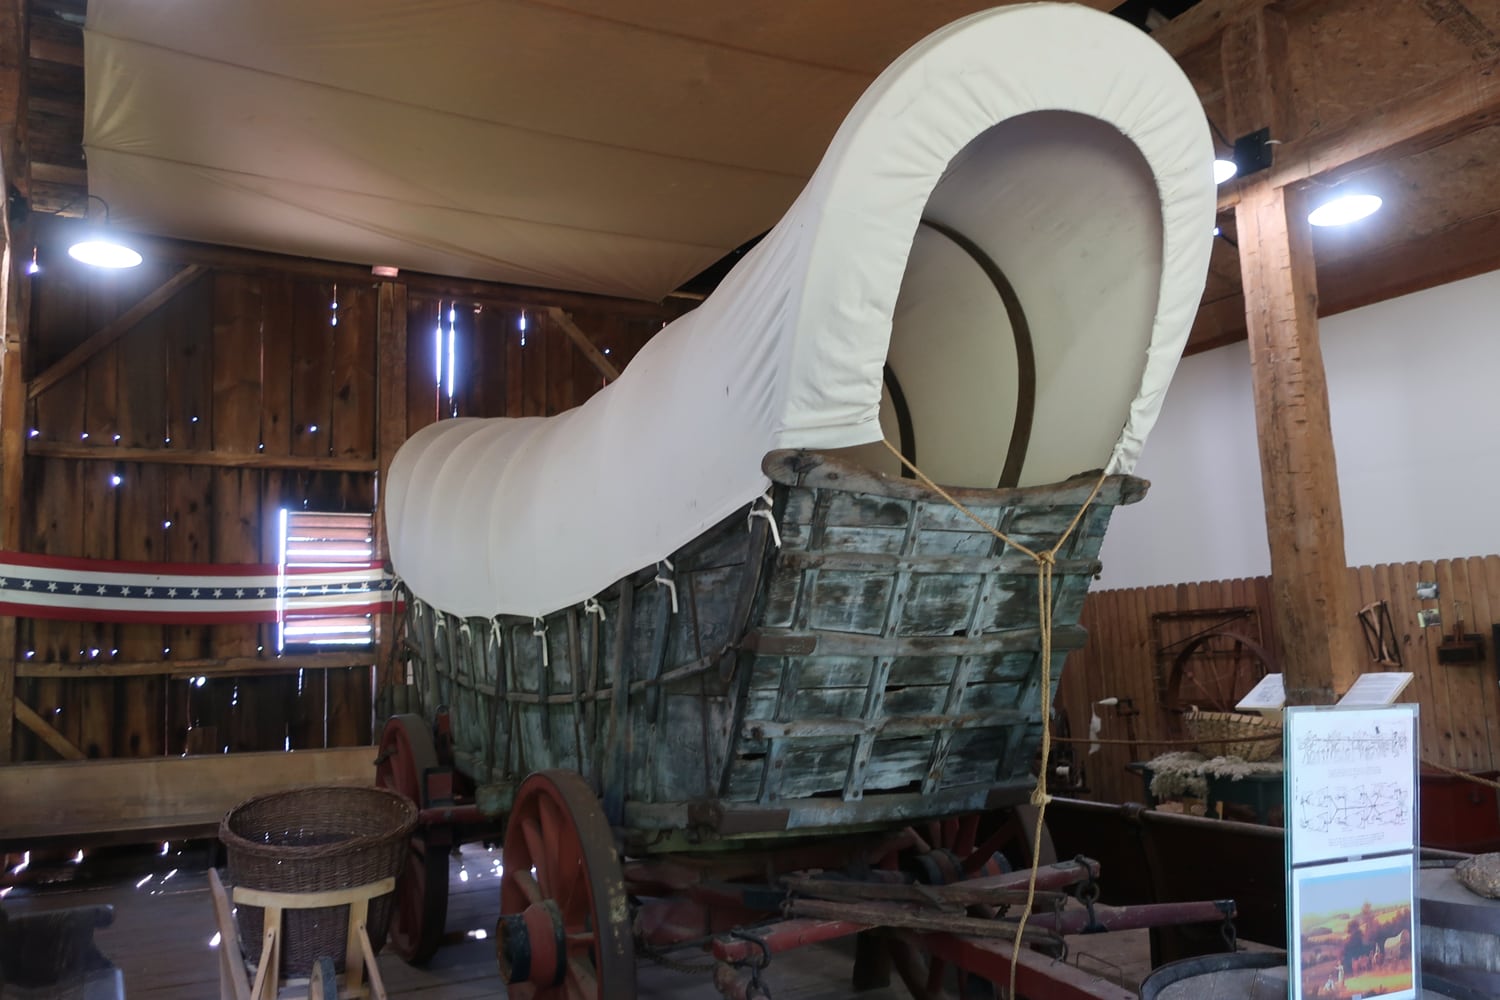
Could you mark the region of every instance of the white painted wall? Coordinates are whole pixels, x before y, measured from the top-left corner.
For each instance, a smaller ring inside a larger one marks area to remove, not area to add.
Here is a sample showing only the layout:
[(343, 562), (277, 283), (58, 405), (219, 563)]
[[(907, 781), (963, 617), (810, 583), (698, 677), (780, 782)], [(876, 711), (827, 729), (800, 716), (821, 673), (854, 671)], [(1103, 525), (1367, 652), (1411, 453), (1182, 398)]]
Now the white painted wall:
[[(1327, 318), (1320, 323), (1345, 528), (1346, 553), (1350, 566), (1500, 553), (1500, 272), (1494, 272)], [(1105, 570), (1096, 590), (1263, 575), (1269, 567), (1247, 347), (1241, 343), (1184, 359), (1135, 473), (1153, 482), (1146, 500), (1116, 512), (1100, 554)]]

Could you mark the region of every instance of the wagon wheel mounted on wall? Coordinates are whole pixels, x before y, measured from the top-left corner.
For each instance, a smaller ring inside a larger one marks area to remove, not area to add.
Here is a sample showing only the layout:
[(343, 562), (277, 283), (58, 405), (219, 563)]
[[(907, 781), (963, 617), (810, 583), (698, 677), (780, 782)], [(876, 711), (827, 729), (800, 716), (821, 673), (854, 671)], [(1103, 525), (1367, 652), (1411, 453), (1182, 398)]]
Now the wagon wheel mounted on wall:
[[(431, 831), (419, 825), (413, 834), (396, 887), (387, 939), (391, 948), (408, 963), (422, 964), (430, 960), (443, 939), (448, 901), (448, 838), (436, 838), (442, 842), (432, 843)], [(440, 765), (430, 724), (419, 714), (397, 714), (388, 719), (381, 735), (376, 774), (376, 785), (401, 793), (422, 808), (428, 806), (425, 776)]]
[(1173, 660), (1169, 677), (1166, 709), (1179, 713), (1193, 706), (1205, 711), (1233, 712), (1237, 703), (1268, 673), (1275, 669), (1271, 655), (1252, 638), (1231, 629), (1215, 629), (1197, 635), (1179, 649)]
[(629, 906), (613, 836), (598, 799), (581, 776), (572, 771), (550, 770), (532, 773), (518, 788), (506, 830), (502, 855), (501, 914), (496, 933), (496, 949), (510, 997), (523, 1000), (635, 1000), (634, 947)]

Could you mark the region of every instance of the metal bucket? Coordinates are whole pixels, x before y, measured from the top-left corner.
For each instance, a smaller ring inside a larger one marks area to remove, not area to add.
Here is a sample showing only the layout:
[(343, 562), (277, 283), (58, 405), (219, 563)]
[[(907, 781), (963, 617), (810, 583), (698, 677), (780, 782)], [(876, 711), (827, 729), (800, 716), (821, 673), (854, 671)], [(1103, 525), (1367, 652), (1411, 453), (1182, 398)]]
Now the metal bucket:
[[(1287, 995), (1286, 955), (1282, 952), (1237, 952), (1198, 957), (1165, 964), (1154, 971), (1143, 981), (1140, 993), (1141, 1000), (1196, 1000), (1203, 997), (1227, 998), (1242, 997), (1246, 1000), (1283, 1000)], [(1421, 996), (1424, 1000), (1492, 1000), (1488, 995), (1423, 973)]]

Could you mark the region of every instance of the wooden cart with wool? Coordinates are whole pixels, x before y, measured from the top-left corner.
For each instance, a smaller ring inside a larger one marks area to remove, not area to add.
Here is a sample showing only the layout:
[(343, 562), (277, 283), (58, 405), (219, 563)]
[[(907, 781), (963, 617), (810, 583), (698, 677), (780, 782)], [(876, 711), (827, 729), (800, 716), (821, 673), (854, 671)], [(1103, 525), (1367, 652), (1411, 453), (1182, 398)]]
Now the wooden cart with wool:
[[(1035, 852), (1025, 809), (1048, 756), (1047, 714), (1065, 656), (1086, 638), (1077, 622), (1112, 511), (1146, 491), (1128, 472), (1157, 413), (1202, 286), (1214, 198), (1198, 101), (1170, 58), (1128, 26), (1077, 6), (1040, 4), (989, 10), (935, 33), (892, 64), (851, 112), (801, 199), (704, 304), (657, 335), (622, 376), (580, 408), (547, 420), (443, 421), (417, 432), (396, 457), (385, 501), (393, 564), (403, 583), (407, 685), (385, 696), (406, 706), (382, 732), (378, 780), (418, 801), (423, 816), (398, 889), (390, 943), (409, 958), (429, 956), (442, 934), (448, 846), (486, 823), (505, 822), (497, 953), (513, 996), (632, 998), (637, 953), (670, 962), (707, 947), (724, 996), (765, 996), (765, 964), (779, 950), (878, 930), (897, 973), (917, 997), (939, 996), (947, 964), (1035, 997), (1126, 997), (1121, 988), (1045, 957), (1066, 932), (1229, 917), (1225, 901), (1108, 910), (1095, 903), (1097, 866), (1086, 859), (1010, 873), (1003, 847), (1024, 862)], [(855, 972), (865, 984), (882, 976), (873, 957)]]

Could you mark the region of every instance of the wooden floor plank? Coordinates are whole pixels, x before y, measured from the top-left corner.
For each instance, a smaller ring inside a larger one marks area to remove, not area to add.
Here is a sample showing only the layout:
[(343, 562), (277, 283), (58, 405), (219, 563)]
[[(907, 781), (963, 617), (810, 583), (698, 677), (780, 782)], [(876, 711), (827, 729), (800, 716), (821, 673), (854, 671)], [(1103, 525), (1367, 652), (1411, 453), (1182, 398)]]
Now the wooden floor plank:
[[(87, 888), (40, 891), (18, 890), (5, 900), (6, 911), (15, 914), (106, 903), (116, 908), (114, 924), (95, 933), (98, 947), (124, 971), (127, 993), (134, 1000), (201, 1000), (218, 995), (218, 957), (211, 941), (215, 931), (206, 872), (181, 870), (164, 880), (164, 872)], [(494, 874), (499, 852), (468, 844), (450, 864), (449, 939), (426, 968), (411, 968), (394, 955), (384, 954), (378, 960), (390, 997), (402, 1000), (474, 1000), (504, 996), (491, 939), (499, 908), (499, 880)], [(852, 960), (848, 941), (838, 945), (806, 948), (778, 956), (767, 974), (775, 996), (784, 1000), (833, 1000), (848, 997)], [(643, 961), (638, 969), (638, 995), (663, 1000), (719, 1000), (708, 973), (683, 974)], [(1146, 947), (1144, 932), (1134, 939), (1128, 933), (1073, 939), (1074, 951), (1104, 949), (1104, 964), (1117, 969), (1133, 960), (1140, 966)], [(868, 1000), (895, 1000), (906, 996), (896, 987), (859, 994)]]

